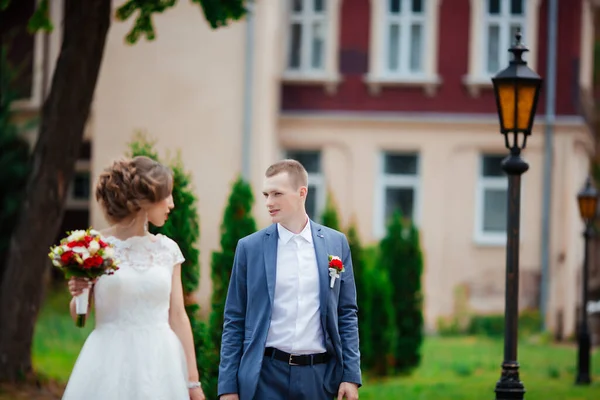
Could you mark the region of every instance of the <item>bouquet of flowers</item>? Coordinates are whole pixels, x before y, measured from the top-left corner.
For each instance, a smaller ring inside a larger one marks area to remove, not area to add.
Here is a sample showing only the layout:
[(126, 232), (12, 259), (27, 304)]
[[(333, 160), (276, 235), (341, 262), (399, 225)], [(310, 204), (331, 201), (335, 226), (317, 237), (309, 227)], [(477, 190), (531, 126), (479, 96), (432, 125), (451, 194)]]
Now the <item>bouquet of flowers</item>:
[[(114, 258), (114, 249), (109, 243), (105, 242), (99, 232), (90, 228), (87, 230), (78, 230), (67, 233), (69, 236), (61, 240), (59, 245), (51, 247), (49, 255), (53, 265), (61, 270), (64, 274), (66, 279), (73, 277), (80, 277), (94, 279), (106, 274), (111, 275), (118, 269), (117, 262)], [(89, 303), (89, 289), (85, 288), (83, 293), (75, 297), (77, 318), (76, 323), (77, 327), (84, 327)]]

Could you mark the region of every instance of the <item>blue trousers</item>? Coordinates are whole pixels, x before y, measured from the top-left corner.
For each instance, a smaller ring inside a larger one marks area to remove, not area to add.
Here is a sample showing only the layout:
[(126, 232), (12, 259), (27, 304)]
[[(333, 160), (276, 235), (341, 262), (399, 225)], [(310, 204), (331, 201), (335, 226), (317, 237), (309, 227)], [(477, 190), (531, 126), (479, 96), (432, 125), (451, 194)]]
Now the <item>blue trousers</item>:
[(328, 393), (324, 388), (323, 383), (325, 372), (326, 364), (319, 364), (303, 366), (291, 366), (286, 362), (277, 360), (265, 356), (262, 365), (258, 384), (254, 400), (332, 400), (337, 394)]

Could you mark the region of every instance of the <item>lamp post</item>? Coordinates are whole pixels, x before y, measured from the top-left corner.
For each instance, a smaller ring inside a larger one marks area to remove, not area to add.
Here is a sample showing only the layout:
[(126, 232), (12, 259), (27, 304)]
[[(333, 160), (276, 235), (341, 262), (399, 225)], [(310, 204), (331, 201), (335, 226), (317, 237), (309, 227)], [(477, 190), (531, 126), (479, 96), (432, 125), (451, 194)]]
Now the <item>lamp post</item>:
[(508, 50), (514, 55), (508, 67), (500, 72), (492, 79), (498, 112), (501, 132), (504, 136), (505, 144), (510, 153), (502, 162), (502, 168), (508, 176), (508, 198), (505, 309), (504, 355), (501, 376), (495, 387), (496, 400), (524, 399), (525, 389), (519, 377), (519, 365), (517, 359), (519, 265), (520, 203), (521, 175), (527, 171), (530, 166), (520, 156), (521, 151), (526, 147), (527, 139), (531, 133), (539, 92), (542, 82), (540, 76), (530, 69), (521, 56), (528, 50), (521, 42), (521, 32), (516, 32), (516, 43)]
[(588, 177), (584, 187), (578, 194), (578, 203), (581, 216), (585, 224), (583, 235), (584, 239), (584, 254), (583, 269), (582, 300), (580, 322), (578, 336), (578, 368), (576, 380), (576, 384), (586, 385), (591, 383), (590, 372), (590, 357), (591, 343), (588, 325), (587, 313), (588, 295), (588, 278), (589, 274), (588, 257), (588, 247), (589, 241), (593, 234), (593, 224), (596, 214), (598, 199), (598, 193), (592, 182), (590, 177)]

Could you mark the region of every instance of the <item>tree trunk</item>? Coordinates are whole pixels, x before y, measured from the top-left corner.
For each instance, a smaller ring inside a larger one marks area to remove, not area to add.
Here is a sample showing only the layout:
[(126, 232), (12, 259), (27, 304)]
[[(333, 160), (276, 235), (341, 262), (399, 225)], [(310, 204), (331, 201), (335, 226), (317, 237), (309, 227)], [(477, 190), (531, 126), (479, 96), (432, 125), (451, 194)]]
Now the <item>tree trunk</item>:
[[(100, 68), (111, 17), (111, 0), (66, 0), (64, 19), (63, 40), (49, 95), (43, 106), (40, 132), (33, 156), (31, 173), (28, 180), (26, 194), (22, 210), (10, 244), (5, 274), (0, 291), (0, 381), (16, 381), (26, 376), (32, 371), (31, 360), (31, 346), (35, 324), (42, 299), (44, 276), (49, 264), (47, 254), (56, 236), (63, 213), (63, 207), (69, 185), (73, 175)], [(53, 21), (60, 28), (61, 21)]]

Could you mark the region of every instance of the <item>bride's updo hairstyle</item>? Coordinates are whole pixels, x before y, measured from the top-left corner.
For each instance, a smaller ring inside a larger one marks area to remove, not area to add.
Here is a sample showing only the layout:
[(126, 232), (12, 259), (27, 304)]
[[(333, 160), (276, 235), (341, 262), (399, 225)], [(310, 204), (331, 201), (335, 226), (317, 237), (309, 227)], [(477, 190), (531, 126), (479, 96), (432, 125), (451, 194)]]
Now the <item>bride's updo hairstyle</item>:
[(173, 180), (171, 170), (159, 163), (145, 156), (137, 156), (132, 159), (118, 160), (103, 171), (98, 180), (96, 187), (96, 198), (103, 210), (106, 218), (111, 223), (117, 223), (133, 215), (141, 210), (141, 206), (146, 203), (156, 203), (168, 197), (172, 192)]

